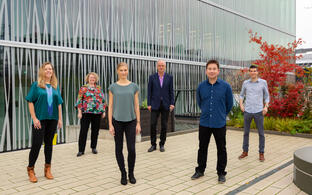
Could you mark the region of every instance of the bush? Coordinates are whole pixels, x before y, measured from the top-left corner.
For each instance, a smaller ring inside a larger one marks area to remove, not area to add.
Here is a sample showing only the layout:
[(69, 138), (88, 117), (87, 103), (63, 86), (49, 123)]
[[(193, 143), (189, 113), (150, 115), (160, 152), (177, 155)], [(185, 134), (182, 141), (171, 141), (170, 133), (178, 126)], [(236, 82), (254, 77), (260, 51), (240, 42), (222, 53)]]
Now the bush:
[[(282, 132), (286, 132), (289, 133), (293, 135), (297, 133), (312, 133), (312, 120), (301, 120), (293, 118), (283, 118), (265, 117), (264, 120), (264, 129), (267, 130), (274, 130)], [(228, 126), (233, 126), (239, 128), (243, 128), (244, 126), (244, 120), (243, 115), (238, 115), (238, 117), (230, 120), (227, 123)], [(256, 129), (256, 126), (253, 119), (251, 125), (251, 129)]]

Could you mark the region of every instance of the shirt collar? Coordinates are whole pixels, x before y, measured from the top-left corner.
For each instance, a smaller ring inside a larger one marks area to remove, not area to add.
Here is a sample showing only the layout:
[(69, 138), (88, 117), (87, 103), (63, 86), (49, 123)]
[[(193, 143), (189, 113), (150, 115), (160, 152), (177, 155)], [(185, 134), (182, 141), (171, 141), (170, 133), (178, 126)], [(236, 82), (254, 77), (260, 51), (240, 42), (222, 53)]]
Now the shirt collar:
[[(218, 77), (215, 84), (220, 83), (220, 79)], [(211, 84), (210, 83), (208, 77), (206, 81), (207, 83), (208, 84), (213, 85)]]
[[(166, 73), (164, 73), (162, 77), (163, 78), (164, 78)], [(161, 78), (158, 72), (157, 73), (158, 77)]]
[[(254, 83), (258, 83), (260, 78), (257, 78), (256, 82)], [(251, 78), (247, 80), (252, 83), (253, 83), (251, 79)]]

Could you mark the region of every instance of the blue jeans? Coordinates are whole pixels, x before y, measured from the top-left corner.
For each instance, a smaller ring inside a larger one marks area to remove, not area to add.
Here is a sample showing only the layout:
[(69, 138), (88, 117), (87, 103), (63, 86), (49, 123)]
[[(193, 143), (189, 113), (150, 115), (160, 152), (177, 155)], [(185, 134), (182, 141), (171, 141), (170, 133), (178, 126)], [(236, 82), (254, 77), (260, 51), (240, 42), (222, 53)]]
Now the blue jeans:
[(264, 120), (264, 117), (261, 110), (261, 112), (256, 113), (252, 113), (244, 112), (244, 135), (243, 146), (243, 150), (244, 152), (248, 152), (249, 144), (249, 139), (250, 125), (252, 121), (252, 119), (254, 119), (256, 126), (258, 130), (259, 138), (259, 153), (264, 153), (265, 141), (263, 124)]

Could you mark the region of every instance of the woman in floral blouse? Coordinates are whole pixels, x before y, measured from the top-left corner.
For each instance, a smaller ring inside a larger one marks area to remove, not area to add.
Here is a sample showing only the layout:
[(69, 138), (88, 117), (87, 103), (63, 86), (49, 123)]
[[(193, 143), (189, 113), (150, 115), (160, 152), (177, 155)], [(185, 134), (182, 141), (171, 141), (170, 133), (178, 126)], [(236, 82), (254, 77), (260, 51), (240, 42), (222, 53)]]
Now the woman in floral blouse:
[(96, 145), (97, 147), (98, 132), (99, 132), (101, 117), (104, 118), (105, 116), (105, 101), (103, 92), (100, 86), (97, 84), (98, 80), (98, 76), (95, 72), (91, 72), (86, 76), (85, 80), (87, 84), (82, 86), (79, 91), (76, 106), (78, 109), (78, 118), (82, 120), (80, 120), (81, 124), (79, 138), (79, 151), (76, 156), (78, 157), (84, 154), (87, 137), (89, 126), (91, 122), (91, 148), (93, 154), (97, 154)]

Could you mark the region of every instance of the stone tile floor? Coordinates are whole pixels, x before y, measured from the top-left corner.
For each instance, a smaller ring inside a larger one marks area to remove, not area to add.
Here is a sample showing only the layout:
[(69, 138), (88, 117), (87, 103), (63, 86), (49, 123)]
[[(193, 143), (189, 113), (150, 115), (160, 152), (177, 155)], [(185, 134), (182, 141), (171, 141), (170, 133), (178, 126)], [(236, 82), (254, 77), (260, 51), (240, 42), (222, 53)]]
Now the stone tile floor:
[[(312, 145), (312, 139), (266, 134), (266, 145), (265, 162), (258, 162), (258, 136), (255, 132), (250, 134), (250, 148), (249, 155), (246, 159), (238, 160), (238, 156), (242, 151), (241, 146), (244, 132), (227, 130), (227, 149), (228, 153), (227, 180), (226, 184), (218, 184), (216, 172), (216, 150), (214, 138), (211, 139), (208, 155), (207, 169), (204, 177), (194, 181), (190, 179), (197, 164), (198, 134), (197, 132), (167, 137), (166, 150), (163, 154), (157, 150), (151, 153), (146, 153), (151, 143), (147, 141), (136, 144), (137, 155), (135, 173), (137, 184), (129, 184), (123, 187), (120, 183), (120, 175), (114, 152), (114, 143), (112, 139), (99, 139), (97, 155), (92, 154), (90, 149), (86, 147), (86, 154), (81, 157), (77, 158), (77, 143), (61, 144), (54, 147), (52, 163), (52, 172), (55, 178), (54, 180), (47, 180), (43, 174), (44, 156), (42, 147), (35, 169), (38, 183), (29, 183), (26, 171), (29, 149), (0, 154), (0, 194), (84, 194), (140, 194), (144, 195), (155, 194), (167, 195), (176, 194), (182, 195), (193, 194), (225, 194), (276, 168), (293, 159), (293, 152), (297, 149)], [(283, 194), (288, 195), (304, 193), (292, 183), (293, 172), (293, 163), (237, 194)], [(126, 146), (124, 145), (125, 160), (127, 155)]]

